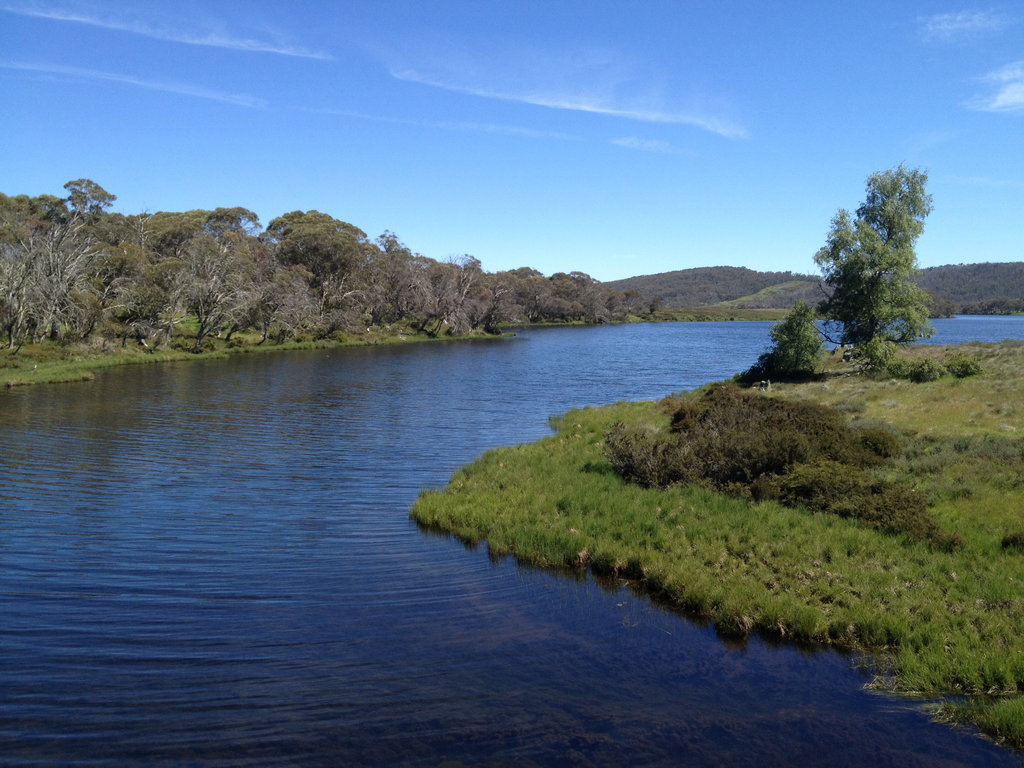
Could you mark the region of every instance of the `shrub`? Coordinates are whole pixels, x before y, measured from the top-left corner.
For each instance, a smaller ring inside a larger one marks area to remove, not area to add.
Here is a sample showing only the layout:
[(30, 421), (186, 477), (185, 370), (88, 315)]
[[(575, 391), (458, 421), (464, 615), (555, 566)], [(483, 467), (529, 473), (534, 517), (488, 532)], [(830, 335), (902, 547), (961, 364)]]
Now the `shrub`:
[(857, 468), (827, 460), (798, 466), (778, 482), (778, 500), (789, 506), (803, 505), (811, 511), (834, 514), (841, 517), (860, 520), (875, 528), (891, 534), (905, 534), (912, 539), (931, 542), (946, 550), (951, 546), (950, 537), (943, 533), (928, 511), (923, 496), (914, 490), (899, 484), (873, 478)]
[(1001, 545), (1004, 550), (1014, 550), (1020, 552), (1024, 552), (1024, 532), (1019, 531), (1010, 533), (1004, 536), (1001, 542)]
[(784, 319), (775, 324), (770, 331), (772, 345), (748, 371), (740, 375), (740, 380), (748, 382), (766, 379), (791, 379), (813, 375), (820, 365), (823, 354), (822, 338), (815, 322), (815, 310), (801, 301), (797, 303)]
[(946, 372), (946, 368), (929, 359), (913, 360), (891, 360), (886, 369), (886, 373), (895, 378), (906, 379), (916, 383), (923, 383), (938, 380)]
[(789, 506), (801, 505), (813, 511), (857, 519), (887, 533), (901, 533), (945, 549), (955, 549), (963, 543), (943, 533), (928, 512), (924, 496), (908, 487), (871, 477), (865, 470), (901, 454), (902, 447), (896, 435), (880, 427), (851, 428), (837, 410), (812, 402), (777, 399), (728, 385), (715, 385), (693, 399), (664, 401), (674, 407), (669, 435), (656, 435), (653, 430), (616, 424), (605, 434), (605, 453), (614, 470), (626, 480), (650, 487), (664, 487), (676, 483), (702, 483), (735, 496), (759, 501), (773, 499)]
[(944, 367), (949, 374), (957, 378), (965, 378), (983, 373), (983, 368), (979, 360), (960, 352), (956, 352), (947, 357), (944, 363)]
[(916, 383), (922, 383), (938, 380), (945, 372), (945, 368), (934, 361), (929, 359), (924, 359), (915, 362), (911, 367), (909, 379)]
[(861, 428), (859, 433), (861, 442), (863, 446), (877, 456), (884, 459), (896, 458), (902, 454), (902, 446), (896, 435), (885, 429), (874, 427)]
[(855, 430), (847, 425), (841, 413), (832, 408), (812, 402), (775, 399), (727, 385), (709, 388), (700, 398), (683, 402), (672, 416), (671, 431), (684, 435), (695, 446), (693, 452), (711, 467), (718, 467), (727, 461), (750, 462), (754, 471), (724, 471), (723, 481), (750, 479), (766, 472), (778, 473), (794, 463), (822, 457), (860, 466), (877, 464), (880, 458), (898, 454), (898, 441), (893, 447), (894, 436), (874, 434), (880, 430)]
[(644, 487), (665, 487), (673, 483), (688, 482), (696, 479), (696, 465), (689, 461), (685, 449), (678, 441), (655, 437), (649, 430), (627, 426), (621, 422), (616, 422), (604, 435), (605, 454), (616, 473), (629, 482), (633, 482)]
[(910, 379), (910, 371), (911, 361), (904, 359), (896, 359), (889, 362), (885, 369), (885, 373), (892, 378), (901, 379)]
[(865, 344), (855, 349), (856, 356), (861, 357), (865, 360), (868, 368), (874, 371), (883, 372), (887, 371), (895, 358), (897, 347), (894, 342), (876, 337)]

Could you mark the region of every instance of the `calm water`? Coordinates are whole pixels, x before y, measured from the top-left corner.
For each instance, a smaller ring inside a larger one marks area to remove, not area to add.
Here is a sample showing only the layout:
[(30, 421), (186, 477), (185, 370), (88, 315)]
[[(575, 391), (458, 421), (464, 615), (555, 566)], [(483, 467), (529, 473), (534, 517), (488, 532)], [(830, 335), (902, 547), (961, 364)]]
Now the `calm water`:
[[(916, 702), (863, 692), (864, 676), (848, 656), (763, 643), (723, 644), (710, 630), (663, 611), (625, 590), (527, 569), (418, 529), (407, 514), (421, 487), (441, 486), (454, 469), (491, 447), (549, 435), (547, 418), (573, 407), (656, 397), (727, 376), (751, 364), (767, 342), (768, 323), (703, 323), (536, 330), (511, 340), (285, 354), (112, 371), (90, 384), (42, 386), (0, 394), (0, 765), (723, 765), (1018, 765), (1021, 759), (966, 732), (931, 724)], [(1022, 318), (966, 318), (937, 324), (943, 340), (1024, 338)]]

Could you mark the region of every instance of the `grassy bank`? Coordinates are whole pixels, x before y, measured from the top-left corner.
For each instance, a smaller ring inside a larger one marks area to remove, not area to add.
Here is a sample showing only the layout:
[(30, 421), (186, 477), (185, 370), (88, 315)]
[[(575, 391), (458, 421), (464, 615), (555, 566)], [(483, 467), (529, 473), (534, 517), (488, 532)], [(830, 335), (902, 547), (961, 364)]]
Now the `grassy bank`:
[(358, 346), (393, 344), (473, 338), (499, 338), (483, 333), (460, 337), (436, 337), (402, 328), (387, 329), (373, 328), (364, 333), (341, 335), (326, 339), (292, 341), (281, 343), (266, 341), (261, 344), (259, 334), (235, 333), (230, 340), (208, 337), (199, 350), (192, 349), (195, 336), (185, 328), (171, 346), (144, 347), (133, 341), (123, 345), (102, 340), (88, 344), (71, 345), (51, 343), (25, 345), (16, 350), (0, 349), (0, 386), (13, 387), (44, 383), (91, 381), (98, 370), (118, 366), (223, 358), (231, 355)]
[[(626, 403), (571, 412), (557, 421), (558, 434), (535, 443), (491, 451), (453, 476), (446, 490), (424, 492), (412, 510), (419, 523), (474, 541), (486, 539), (491, 552), (554, 568), (584, 569), (625, 579), (681, 610), (709, 618), (724, 635), (741, 636), (753, 633), (867, 651), (875, 666), (874, 687), (940, 700), (936, 716), (953, 721), (970, 721), (1004, 743), (1024, 747), (1024, 380), (1024, 342), (994, 345), (965, 345), (957, 349), (982, 361), (984, 374), (964, 379), (945, 378), (927, 383), (868, 378), (831, 360), (831, 375), (813, 383), (774, 386), (768, 397), (808, 399), (838, 408), (852, 424), (881, 426), (898, 434), (903, 455), (878, 471), (923, 493), (940, 528), (963, 538), (963, 549), (948, 551), (848, 519), (767, 502), (753, 503), (694, 486), (651, 489), (625, 483), (611, 468), (604, 453), (604, 434), (618, 420), (657, 433), (669, 430), (669, 412), (659, 403)], [(939, 346), (912, 349), (911, 356), (943, 359), (951, 351)]]

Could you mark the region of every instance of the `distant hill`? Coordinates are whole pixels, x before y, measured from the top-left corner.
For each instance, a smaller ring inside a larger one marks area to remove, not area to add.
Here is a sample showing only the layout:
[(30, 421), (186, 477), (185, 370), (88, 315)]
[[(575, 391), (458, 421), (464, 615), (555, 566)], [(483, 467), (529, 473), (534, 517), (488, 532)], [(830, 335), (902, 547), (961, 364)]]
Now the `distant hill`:
[[(742, 308), (789, 308), (799, 301), (815, 304), (823, 298), (821, 277), (787, 272), (762, 272), (740, 267), (721, 267), (695, 268), (635, 277), (604, 283), (608, 288), (619, 291), (634, 290), (646, 300), (659, 298), (665, 308), (683, 308), (721, 305)], [(1024, 262), (950, 265), (924, 269), (915, 279), (916, 283), (940, 299), (943, 306), (959, 313), (1000, 313), (1024, 310)]]
[(924, 269), (915, 281), (922, 287), (943, 299), (951, 302), (959, 313), (995, 314), (1024, 311), (1024, 262), (1006, 262), (951, 265)]
[(801, 299), (814, 304), (822, 297), (819, 289), (820, 277), (801, 275), (790, 272), (761, 272), (745, 268), (720, 266), (687, 269), (608, 282), (603, 284), (613, 290), (624, 291), (634, 290), (648, 300), (658, 297), (665, 308), (683, 308), (725, 304), (739, 307), (760, 308), (788, 308)]

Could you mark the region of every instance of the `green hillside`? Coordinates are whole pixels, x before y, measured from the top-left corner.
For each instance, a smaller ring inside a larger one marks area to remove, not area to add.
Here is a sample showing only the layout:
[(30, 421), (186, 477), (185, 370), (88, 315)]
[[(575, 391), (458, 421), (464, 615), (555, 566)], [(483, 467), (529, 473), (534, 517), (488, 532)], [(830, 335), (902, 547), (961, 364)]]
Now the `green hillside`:
[[(739, 267), (720, 266), (695, 268), (635, 277), (604, 283), (605, 287), (618, 291), (637, 291), (646, 302), (659, 297), (664, 308), (684, 308), (722, 305), (729, 307), (787, 309), (799, 301), (816, 305), (823, 297), (821, 279), (815, 275), (802, 275), (789, 272), (762, 272)], [(999, 314), (1024, 311), (1024, 262), (949, 265), (924, 269), (913, 280), (938, 299), (937, 305), (956, 313)]]
[[(659, 297), (666, 308), (706, 306), (746, 299), (753, 303), (742, 303), (743, 307), (770, 308), (787, 308), (800, 299), (810, 285), (816, 285), (819, 279), (813, 276), (799, 275), (789, 272), (761, 272), (745, 268), (720, 266), (696, 268), (629, 278), (603, 284), (616, 291), (635, 290), (646, 299)], [(796, 285), (793, 296), (786, 290), (777, 287), (785, 284)], [(774, 287), (774, 293), (763, 293)]]

